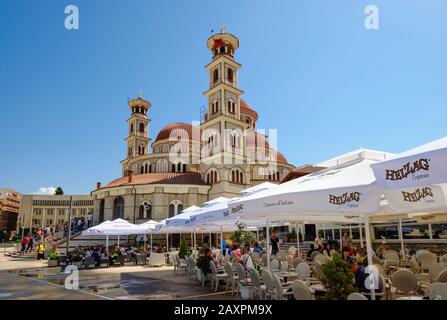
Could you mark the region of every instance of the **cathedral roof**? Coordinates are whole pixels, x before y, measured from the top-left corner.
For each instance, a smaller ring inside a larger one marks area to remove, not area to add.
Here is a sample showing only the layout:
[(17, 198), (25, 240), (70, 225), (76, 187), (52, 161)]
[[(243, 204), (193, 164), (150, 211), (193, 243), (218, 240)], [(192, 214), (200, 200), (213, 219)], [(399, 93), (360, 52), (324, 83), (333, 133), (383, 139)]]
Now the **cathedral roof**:
[(112, 181), (104, 187), (113, 187), (133, 185), (158, 184), (198, 185), (207, 185), (202, 179), (200, 173), (147, 173), (149, 174), (132, 175), (132, 182), (129, 182), (129, 178), (128, 176), (117, 179)]
[(269, 148), (270, 150), (270, 146), (266, 136), (258, 132), (252, 131), (248, 131), (247, 134), (247, 148), (260, 148), (262, 147), (265, 148), (267, 152)]
[[(181, 138), (186, 138), (185, 135), (187, 133), (190, 140), (194, 139), (193, 132), (193, 126), (190, 124), (179, 122), (175, 122), (177, 123), (171, 123), (162, 128), (158, 134), (155, 140), (155, 142), (162, 140), (169, 139), (170, 137), (175, 138), (178, 136), (183, 137)], [(197, 130), (195, 134), (198, 134), (198, 140), (200, 140), (200, 136), (201, 130), (199, 127), (195, 127), (195, 130)]]
[(258, 116), (257, 112), (244, 100), (242, 98), (240, 101), (240, 112), (244, 114), (246, 114), (252, 117), (253, 117), (253, 121), (255, 122), (257, 121), (259, 116)]

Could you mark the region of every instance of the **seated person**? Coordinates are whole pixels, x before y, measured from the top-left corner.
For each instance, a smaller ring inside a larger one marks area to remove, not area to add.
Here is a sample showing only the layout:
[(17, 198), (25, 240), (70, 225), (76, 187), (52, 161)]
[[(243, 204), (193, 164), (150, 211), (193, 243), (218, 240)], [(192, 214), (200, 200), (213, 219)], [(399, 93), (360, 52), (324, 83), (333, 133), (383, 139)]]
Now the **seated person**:
[(253, 253), (257, 253), (259, 254), (264, 250), (259, 246), (258, 242), (254, 242), (253, 245)]
[(233, 263), (239, 263), (241, 261), (241, 257), (240, 250), (237, 245), (238, 244), (233, 244), (233, 245), (230, 256)]
[(201, 254), (198, 258), (197, 261), (196, 266), (201, 269), (205, 276), (209, 273), (211, 273), (210, 263), (213, 259), (211, 250), (208, 248), (206, 248)]
[(244, 248), (242, 248), (240, 249), (241, 253), (241, 260), (242, 264), (246, 269), (249, 268), (254, 268), (254, 266), (253, 261), (251, 257), (248, 253), (248, 251)]

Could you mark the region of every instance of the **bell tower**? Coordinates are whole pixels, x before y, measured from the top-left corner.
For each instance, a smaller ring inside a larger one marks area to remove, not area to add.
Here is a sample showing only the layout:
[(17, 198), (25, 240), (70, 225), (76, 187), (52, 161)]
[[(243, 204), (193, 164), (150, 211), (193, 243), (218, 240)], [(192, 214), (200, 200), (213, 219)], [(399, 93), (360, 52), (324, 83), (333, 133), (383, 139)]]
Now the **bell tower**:
[(131, 110), (131, 115), (127, 121), (128, 123), (128, 137), (126, 138), (127, 146), (126, 155), (126, 159), (130, 159), (136, 157), (140, 155), (148, 154), (148, 144), (150, 140), (148, 136), (148, 128), (150, 119), (148, 118), (147, 113), (151, 106), (150, 102), (143, 99), (141, 92), (137, 99), (131, 99), (127, 102)]
[(209, 88), (204, 94), (208, 99), (208, 104), (207, 121), (219, 116), (223, 115), (236, 120), (240, 120), (240, 97), (244, 92), (238, 88), (238, 71), (241, 65), (234, 60), (234, 54), (239, 46), (239, 40), (233, 35), (226, 32), (223, 26), (219, 33), (214, 35), (207, 40), (207, 45), (212, 54), (212, 61), (206, 66), (209, 76)]

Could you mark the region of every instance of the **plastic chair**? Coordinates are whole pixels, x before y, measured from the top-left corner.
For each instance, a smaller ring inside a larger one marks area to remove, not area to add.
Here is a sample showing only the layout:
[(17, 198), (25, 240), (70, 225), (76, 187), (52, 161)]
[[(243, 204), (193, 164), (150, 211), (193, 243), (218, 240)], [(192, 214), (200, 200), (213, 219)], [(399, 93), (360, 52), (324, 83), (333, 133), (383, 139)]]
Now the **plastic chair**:
[(226, 280), (228, 276), (227, 277), (227, 273), (223, 272), (218, 272), (218, 271), (215, 265), (214, 261), (210, 261), (210, 268), (212, 272), (211, 277), (211, 289), (213, 289), (213, 284), (215, 284), (215, 291), (217, 292), (220, 280)]
[(265, 285), (262, 285), (260, 280), (258, 272), (253, 268), (249, 268), (246, 270), (248, 270), (252, 285), (253, 289), (252, 299), (254, 299), (255, 296), (257, 296), (261, 299), (263, 298), (263, 294), (265, 291)]
[(280, 271), (283, 272), (288, 272), (289, 270), (289, 266), (287, 261), (285, 261), (281, 263), (280, 267)]
[(275, 289), (274, 287), (272, 275), (270, 271), (266, 269), (263, 269), (262, 272), (262, 277), (264, 282), (265, 288), (265, 297), (273, 298), (275, 295)]
[(447, 300), (447, 283), (433, 283), (428, 286), (428, 287), (425, 293), (425, 296), (429, 297), (429, 299), (434, 300), (439, 300), (437, 299), (443, 300)]
[(369, 300), (364, 295), (360, 293), (355, 292), (350, 294), (349, 294), (347, 298), (347, 300)]
[(238, 277), (234, 274), (234, 270), (232, 264), (228, 262), (224, 265), (224, 269), (227, 275), (226, 282), (226, 291), (228, 294), (228, 289), (231, 285), (232, 290), (231, 293), (232, 293), (232, 295), (235, 290)]
[(395, 271), (391, 277), (391, 282), (393, 286), (396, 290), (395, 294), (403, 294), (405, 295), (416, 294), (419, 287), (419, 283), (417, 278), (414, 273), (408, 270), (403, 269)]
[(312, 300), (312, 295), (309, 289), (309, 288), (304, 281), (300, 280), (295, 280), (291, 285), (292, 290), (294, 299), (297, 300)]
[(270, 264), (270, 270), (275, 270), (273, 271), (279, 270), (279, 261), (277, 259), (273, 259)]

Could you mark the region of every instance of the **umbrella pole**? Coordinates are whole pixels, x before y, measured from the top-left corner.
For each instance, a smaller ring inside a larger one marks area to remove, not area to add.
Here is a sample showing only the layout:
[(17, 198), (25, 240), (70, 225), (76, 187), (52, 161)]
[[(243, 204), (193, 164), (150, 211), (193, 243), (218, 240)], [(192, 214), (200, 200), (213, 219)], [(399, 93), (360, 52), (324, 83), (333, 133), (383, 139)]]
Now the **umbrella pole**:
[(363, 238), (362, 229), (362, 225), (360, 222), (359, 226), (360, 236), (360, 248), (363, 248)]
[(197, 252), (197, 244), (196, 233), (194, 229), (194, 247), (193, 256), (195, 256)]
[(297, 237), (297, 243), (298, 257), (301, 257), (300, 252), (300, 248), (299, 233), (299, 227), (296, 223), (295, 226)]
[(109, 246), (109, 237), (110, 236), (106, 235), (106, 251), (108, 256), (109, 252), (109, 248), (108, 250)]
[(267, 269), (270, 270), (270, 248), (269, 244), (270, 240), (269, 233), (269, 219), (267, 219), (266, 222), (266, 241), (267, 259)]
[(403, 239), (402, 224), (402, 220), (403, 219), (399, 218), (399, 230), (398, 228), (399, 234), (399, 238), (401, 246), (402, 258), (405, 258), (403, 257), (404, 253), (404, 244)]
[(118, 234), (117, 240), (117, 244), (119, 247), (120, 241), (120, 237)]
[(153, 241), (152, 237), (152, 233), (150, 233), (150, 251), (152, 254)]
[(259, 230), (257, 227), (256, 232), (256, 237), (258, 244), (259, 242)]
[(169, 236), (167, 232), (166, 234), (166, 247), (167, 253), (169, 250)]
[(369, 219), (367, 215), (364, 215), (365, 233), (367, 245), (367, 257), (369, 269), (369, 276), (368, 276), (370, 288), (371, 300), (375, 300), (375, 277), (376, 275), (374, 271), (372, 259), (373, 252), (372, 248), (370, 230)]
[[(343, 248), (342, 245), (342, 236), (343, 238), (342, 234), (342, 230), (340, 225), (339, 229), (340, 237), (339, 245), (340, 243), (340, 251), (341, 253)], [(366, 230), (366, 225), (365, 228)]]
[(223, 255), (223, 245), (222, 247), (223, 241), (223, 234), (222, 225), (220, 228), (220, 248)]
[(211, 239), (212, 241), (212, 234), (210, 231), (209, 236), (209, 247), (211, 250), (212, 243)]

